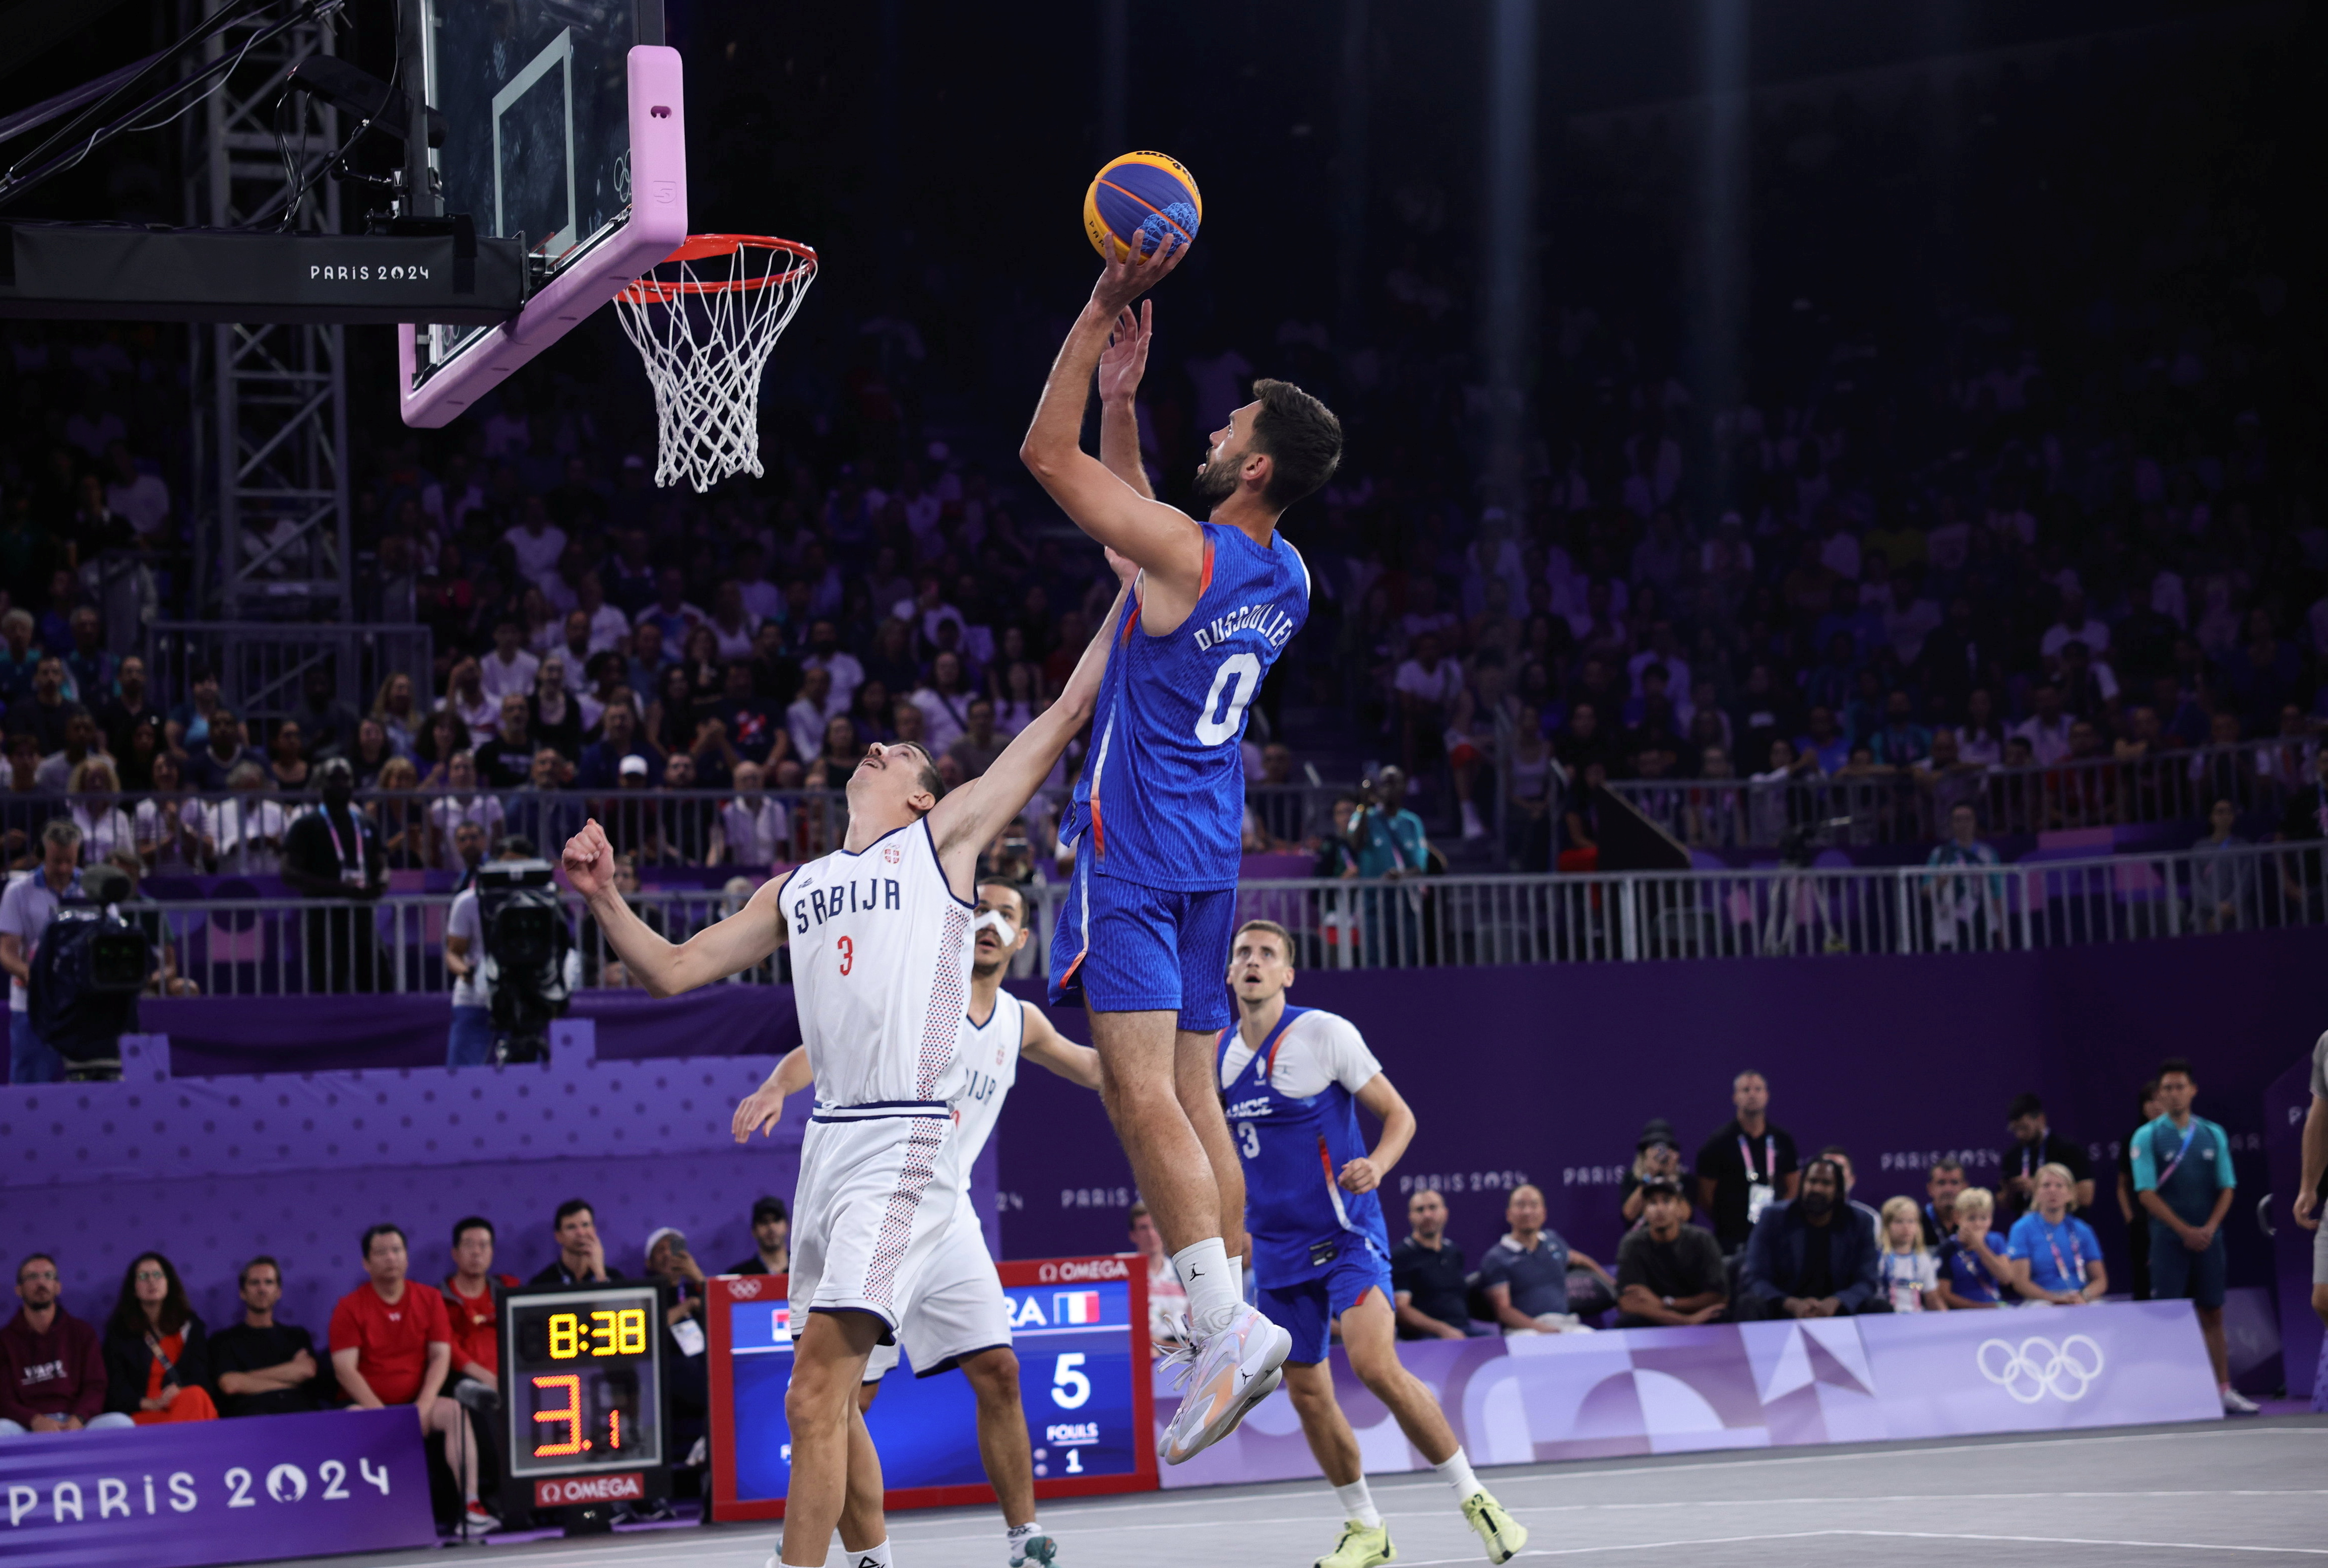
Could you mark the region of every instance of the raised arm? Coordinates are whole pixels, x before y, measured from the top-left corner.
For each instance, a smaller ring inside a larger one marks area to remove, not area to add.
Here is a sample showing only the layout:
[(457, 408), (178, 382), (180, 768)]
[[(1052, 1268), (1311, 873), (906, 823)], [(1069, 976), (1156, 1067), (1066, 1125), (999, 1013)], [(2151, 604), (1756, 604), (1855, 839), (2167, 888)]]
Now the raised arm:
[(1152, 302), (1142, 301), (1136, 314), (1128, 307), (1119, 314), (1113, 331), (1099, 360), (1097, 387), (1101, 404), (1100, 457), (1107, 470), (1149, 501), (1156, 499), (1141, 456), (1135, 394), (1144, 373), (1152, 331)]
[(583, 896), (605, 938), (629, 972), (655, 997), (667, 997), (723, 978), (763, 961), (780, 945), (784, 930), (780, 895), (790, 874), (764, 882), (743, 909), (674, 945), (649, 928), (614, 887), (614, 851), (594, 817), (567, 843), (562, 858), (568, 880)]
[(973, 882), (977, 855), (1008, 823), (1020, 814), (1093, 712), (1112, 639), (1124, 611), (1129, 591), (1120, 588), (1117, 599), (1087, 647), (1057, 700), (1018, 733), (982, 776), (951, 792), (931, 810), (927, 824), (952, 886), (966, 899)]
[(1059, 351), (1020, 453), (1023, 463), (1083, 531), (1136, 563), (1176, 598), (1194, 602), (1203, 567), (1203, 537), (1193, 518), (1146, 497), (1080, 447), (1082, 425), (1094, 372), (1120, 316), (1135, 299), (1172, 270), (1185, 252), (1178, 248), (1144, 262), (1111, 260)]

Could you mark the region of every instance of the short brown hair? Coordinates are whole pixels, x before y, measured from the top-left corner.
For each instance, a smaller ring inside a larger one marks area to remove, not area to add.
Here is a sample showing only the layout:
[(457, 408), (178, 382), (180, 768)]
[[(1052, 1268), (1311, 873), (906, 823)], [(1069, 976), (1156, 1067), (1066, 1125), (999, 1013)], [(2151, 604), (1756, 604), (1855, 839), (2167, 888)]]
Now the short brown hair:
[(1275, 936), (1281, 944), (1286, 959), (1290, 962), (1295, 953), (1291, 931), (1280, 923), (1263, 919), (1253, 919), (1243, 922), (1233, 934), (1232, 943), (1233, 952), (1236, 938), (1252, 930), (1261, 930)]
[(1263, 498), (1281, 512), (1321, 488), (1338, 469), (1342, 448), (1342, 430), (1337, 416), (1318, 398), (1289, 382), (1266, 378), (1253, 382), (1253, 395), (1261, 405), (1253, 426), (1253, 446), (1272, 458), (1272, 472)]

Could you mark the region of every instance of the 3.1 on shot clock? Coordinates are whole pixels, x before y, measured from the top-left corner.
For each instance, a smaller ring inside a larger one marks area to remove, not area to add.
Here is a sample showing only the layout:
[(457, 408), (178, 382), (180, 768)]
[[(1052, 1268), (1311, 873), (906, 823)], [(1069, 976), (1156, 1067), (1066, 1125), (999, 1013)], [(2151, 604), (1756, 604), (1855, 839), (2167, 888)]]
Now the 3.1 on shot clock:
[(548, 1476), (611, 1467), (656, 1466), (662, 1462), (661, 1335), (656, 1331), (657, 1299), (653, 1286), (609, 1285), (592, 1290), (562, 1289), (512, 1292), (504, 1303), (504, 1392), (510, 1403), (509, 1458), (512, 1476)]

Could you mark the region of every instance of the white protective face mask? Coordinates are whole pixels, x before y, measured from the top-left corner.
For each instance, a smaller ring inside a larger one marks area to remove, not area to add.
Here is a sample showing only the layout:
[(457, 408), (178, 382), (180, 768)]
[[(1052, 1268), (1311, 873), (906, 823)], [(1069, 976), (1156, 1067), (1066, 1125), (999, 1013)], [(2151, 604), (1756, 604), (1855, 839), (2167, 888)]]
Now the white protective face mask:
[(1008, 916), (998, 910), (990, 909), (979, 914), (972, 922), (972, 936), (974, 942), (980, 930), (992, 929), (996, 934), (999, 942), (1007, 948), (1017, 937), (1017, 929)]

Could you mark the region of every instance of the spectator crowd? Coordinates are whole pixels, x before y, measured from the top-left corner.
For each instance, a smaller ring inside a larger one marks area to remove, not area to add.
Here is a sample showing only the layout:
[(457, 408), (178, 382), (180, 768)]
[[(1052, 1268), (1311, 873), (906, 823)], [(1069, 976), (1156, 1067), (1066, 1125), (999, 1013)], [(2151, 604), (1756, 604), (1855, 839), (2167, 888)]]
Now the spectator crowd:
[[(401, 1227), (383, 1221), (362, 1230), (356, 1259), (363, 1278), (338, 1300), (322, 1333), (279, 1318), (285, 1265), (272, 1255), (250, 1256), (234, 1280), (240, 1310), (233, 1322), (206, 1325), (168, 1255), (146, 1250), (128, 1260), (117, 1297), (103, 1317), (77, 1315), (62, 1302), (56, 1258), (38, 1251), (16, 1262), (17, 1313), (0, 1328), (0, 1441), (21, 1435), (401, 1405), (413, 1408), (444, 1484), (455, 1529), (474, 1536), (502, 1526), (488, 1504), (500, 1468), (487, 1412), (499, 1389), (502, 1296), (521, 1282), (495, 1269), (498, 1232), (490, 1218), (472, 1214), (451, 1227), (451, 1271), (438, 1284), (410, 1279), (408, 1241)], [(673, 1427), (668, 1445), (685, 1469), (702, 1466), (709, 1437), (702, 1318), (707, 1274), (678, 1229), (660, 1226), (648, 1237), (635, 1276), (611, 1264), (590, 1203), (578, 1198), (560, 1205), (549, 1224), (549, 1258), (527, 1282), (537, 1285), (639, 1279), (659, 1286)], [(762, 1197), (750, 1210), (754, 1251), (718, 1272), (732, 1275), (788, 1273), (790, 1215), (781, 1198)], [(638, 1517), (669, 1517), (661, 1504), (640, 1509)]]
[[(2040, 1097), (2022, 1093), (2005, 1109), (2011, 1140), (1995, 1190), (1967, 1184), (1964, 1162), (1942, 1157), (1929, 1166), (1924, 1199), (1895, 1195), (1875, 1209), (1852, 1198), (1857, 1175), (1847, 1150), (1833, 1143), (1805, 1158), (1793, 1135), (1771, 1118), (1769, 1083), (1750, 1069), (1735, 1076), (1732, 1118), (1708, 1136), (1688, 1164), (1670, 1121), (1654, 1118), (1643, 1129), (1618, 1200), (1625, 1227), (1611, 1271), (1549, 1228), (1541, 1190), (1523, 1183), (1508, 1193), (1505, 1233), (1468, 1269), (1466, 1253), (1447, 1233), (1448, 1207), (1439, 1190), (1421, 1186), (1407, 1198), (1408, 1235), (1392, 1255), (1394, 1305), (1403, 1337), (1442, 1339), (1880, 1313), (2075, 1307), (2101, 1300), (2114, 1288), (2089, 1213), (2097, 1200), (2090, 1161), (2084, 1149), (2051, 1128)], [(2223, 1321), (2227, 1247), (2220, 1229), (2236, 1194), (2230, 1138), (2218, 1124), (2192, 1113), (2199, 1085), (2191, 1062), (2174, 1057), (2141, 1090), (2141, 1121), (2124, 1144), (2117, 1202), (2133, 1246), (2132, 1299), (2192, 1301), (2227, 1414), (2254, 1414), (2258, 1407), (2232, 1387)]]

